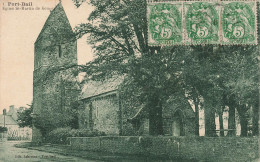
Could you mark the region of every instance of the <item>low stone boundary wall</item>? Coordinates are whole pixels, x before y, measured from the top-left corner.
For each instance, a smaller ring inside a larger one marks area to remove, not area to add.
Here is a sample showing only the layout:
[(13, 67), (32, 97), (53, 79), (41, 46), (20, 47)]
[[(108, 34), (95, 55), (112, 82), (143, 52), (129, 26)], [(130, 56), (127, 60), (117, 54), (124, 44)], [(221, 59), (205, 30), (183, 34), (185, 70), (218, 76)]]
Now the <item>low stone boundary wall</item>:
[(147, 155), (166, 156), (174, 158), (179, 157), (183, 159), (197, 159), (207, 161), (215, 161), (213, 162), (222, 161), (250, 161), (259, 157), (259, 152), (258, 137), (251, 138), (233, 137), (190, 137), (154, 137), (146, 136), (148, 137), (139, 136), (141, 137), (133, 136), (123, 136), (111, 137), (69, 137), (70, 144), (73, 149), (85, 150), (90, 151), (100, 151), (123, 154), (142, 155)]

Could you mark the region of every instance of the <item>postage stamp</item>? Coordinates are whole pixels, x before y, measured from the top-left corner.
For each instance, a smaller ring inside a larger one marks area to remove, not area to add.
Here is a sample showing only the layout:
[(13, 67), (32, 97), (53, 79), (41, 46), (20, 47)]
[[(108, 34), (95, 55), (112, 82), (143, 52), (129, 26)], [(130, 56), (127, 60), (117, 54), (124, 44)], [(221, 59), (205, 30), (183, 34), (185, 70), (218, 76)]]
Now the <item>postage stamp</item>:
[(199, 44), (218, 44), (219, 42), (219, 5), (217, 5), (217, 2), (206, 2), (200, 1), (202, 2), (190, 2), (184, 3), (184, 13), (185, 31), (184, 29), (185, 35), (185, 44), (189, 45), (192, 44), (194, 45)]
[(148, 39), (149, 45), (153, 46), (164, 45), (174, 45), (172, 44), (178, 45), (183, 44), (183, 32), (182, 15), (183, 9), (182, 2), (178, 2), (176, 3), (148, 3), (147, 7), (147, 11), (148, 29)]
[(236, 1), (225, 1), (221, 2), (222, 9), (221, 14), (221, 38), (222, 36), (221, 44), (257, 44), (257, 35), (256, 14), (256, 2)]
[(203, 0), (201, 1), (162, 1), (158, 2), (150, 1), (147, 2), (147, 12), (148, 34), (148, 44), (151, 46), (160, 46), (183, 45), (217, 44), (224, 45), (235, 45), (239, 44), (243, 45), (252, 45), (257, 44), (257, 17), (256, 0), (242, 1), (239, 0), (233, 1)]

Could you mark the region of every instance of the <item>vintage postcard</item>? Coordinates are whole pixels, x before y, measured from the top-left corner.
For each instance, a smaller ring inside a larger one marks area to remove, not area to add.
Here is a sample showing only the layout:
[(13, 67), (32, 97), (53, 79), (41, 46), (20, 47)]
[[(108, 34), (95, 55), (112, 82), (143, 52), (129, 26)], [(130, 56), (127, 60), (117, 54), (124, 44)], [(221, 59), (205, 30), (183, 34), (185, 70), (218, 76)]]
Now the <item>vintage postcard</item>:
[(178, 162), (223, 161), (234, 162), (259, 161), (259, 135), (260, 131), (259, 120), (259, 82), (260, 78), (259, 67), (259, 2), (255, 0), (189, 0), (183, 1), (165, 0), (0, 0), (0, 161), (117, 161), (174, 161)]

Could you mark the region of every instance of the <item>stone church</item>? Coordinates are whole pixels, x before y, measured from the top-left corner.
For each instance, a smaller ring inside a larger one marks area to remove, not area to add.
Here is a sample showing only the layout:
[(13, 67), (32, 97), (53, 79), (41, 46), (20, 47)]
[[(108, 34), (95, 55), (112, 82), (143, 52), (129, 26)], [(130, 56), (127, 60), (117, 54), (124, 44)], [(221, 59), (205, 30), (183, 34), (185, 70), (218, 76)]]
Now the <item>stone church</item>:
[[(70, 107), (72, 102), (76, 100), (78, 95), (77, 77), (75, 76), (77, 68), (77, 42), (71, 26), (61, 3), (61, 1), (51, 12), (44, 25), (37, 39), (34, 44), (34, 61), (33, 84), (33, 118), (39, 119), (40, 118), (46, 118), (61, 114), (67, 111)], [(33, 141), (41, 140), (41, 134), (44, 132), (40, 132), (36, 127), (33, 127)], [(63, 121), (55, 121), (54, 119), (55, 124), (63, 126)], [(47, 124), (54, 124), (52, 123), (45, 123), (47, 128)], [(66, 118), (64, 118), (65, 123)], [(36, 123), (37, 121), (33, 122)]]
[[(94, 130), (98, 130), (103, 132), (108, 135), (120, 135), (124, 136), (141, 135), (149, 135), (149, 120), (147, 114), (142, 106), (135, 108), (130, 108), (128, 103), (121, 97), (120, 90), (120, 86), (124, 78), (116, 76), (115, 77), (108, 79), (104, 81), (90, 81), (84, 85), (79, 98), (81, 105), (79, 109), (79, 128), (88, 128)], [(192, 109), (185, 97), (180, 97), (170, 96), (166, 103), (163, 104), (163, 134), (169, 136), (187, 136), (195, 134), (194, 125), (194, 121), (195, 117)]]
[[(77, 42), (74, 34), (68, 19), (61, 3), (59, 3), (51, 12), (44, 25), (34, 45), (34, 67), (33, 90), (33, 117), (36, 119), (41, 118), (49, 118), (54, 115), (64, 114), (72, 107), (71, 103), (77, 101), (79, 104), (78, 120), (79, 128), (95, 129), (104, 132), (108, 135), (149, 135), (149, 121), (143, 114), (142, 107), (130, 111), (120, 96), (119, 89), (124, 77), (114, 77), (103, 82), (91, 81), (84, 84), (80, 94), (78, 84), (76, 84), (77, 80), (75, 73), (77, 62)], [(165, 135), (181, 136), (194, 134), (194, 113), (188, 102), (181, 99), (177, 99), (172, 96), (167, 103), (163, 104), (163, 130)], [(42, 132), (34, 126), (33, 129), (33, 141), (40, 141)], [(57, 125), (62, 127), (67, 117), (63, 117), (64, 121), (57, 121)]]

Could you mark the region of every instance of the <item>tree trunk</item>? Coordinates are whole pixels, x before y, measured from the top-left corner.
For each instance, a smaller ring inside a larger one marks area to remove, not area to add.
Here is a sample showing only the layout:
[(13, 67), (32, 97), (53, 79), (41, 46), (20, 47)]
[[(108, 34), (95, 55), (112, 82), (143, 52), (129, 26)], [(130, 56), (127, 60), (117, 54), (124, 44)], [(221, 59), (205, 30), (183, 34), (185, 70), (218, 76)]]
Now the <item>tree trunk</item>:
[(258, 136), (259, 134), (258, 130), (259, 128), (258, 129), (259, 115), (259, 103), (257, 102), (258, 103), (254, 105), (253, 110), (253, 118), (252, 133), (253, 136)]
[(220, 137), (224, 137), (224, 132), (223, 119), (223, 111), (221, 110), (218, 115), (219, 115), (219, 119), (220, 129)]
[(211, 137), (215, 137), (217, 136), (216, 133), (215, 115), (215, 109), (211, 106), (207, 104), (206, 104), (204, 109), (205, 117), (205, 136)]
[(149, 106), (149, 134), (152, 135), (156, 136), (157, 135), (161, 135), (163, 134), (162, 119), (162, 106), (157, 95), (150, 97)]
[(241, 135), (239, 136), (244, 137), (248, 136), (247, 135), (248, 127), (247, 129), (248, 121), (246, 117), (246, 113), (247, 109), (245, 105), (239, 105), (238, 108), (237, 108), (240, 119), (241, 131)]
[(198, 136), (199, 136), (199, 98), (197, 97), (194, 98), (195, 110), (195, 135)]
[(248, 122), (245, 116), (241, 116), (240, 118), (241, 130), (241, 135), (239, 136), (243, 137), (246, 137), (247, 135), (247, 126)]
[(236, 136), (236, 128), (235, 113), (235, 106), (230, 104), (228, 105), (229, 107), (229, 111), (228, 126), (228, 130), (229, 128), (227, 136)]

